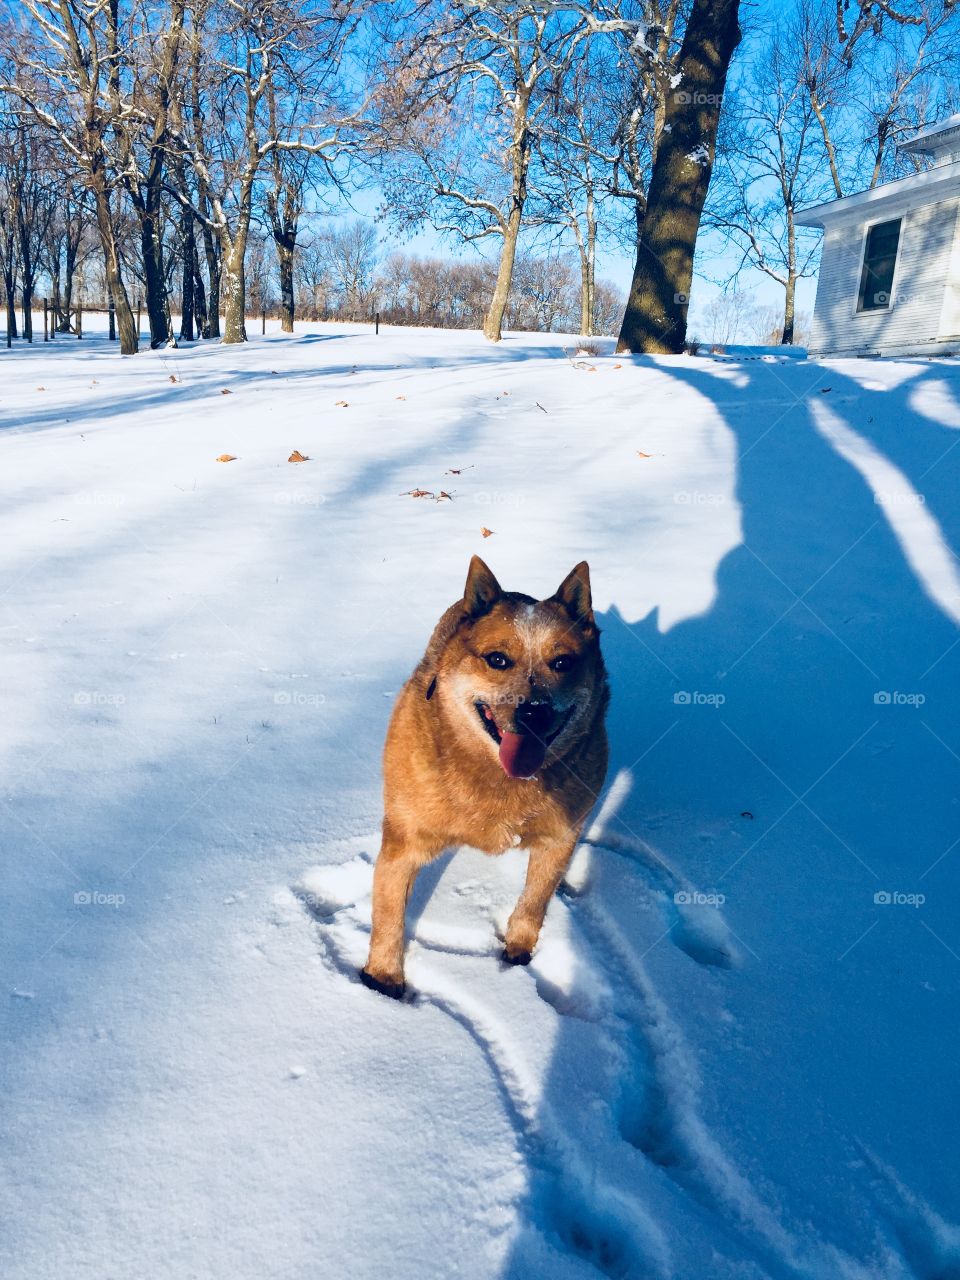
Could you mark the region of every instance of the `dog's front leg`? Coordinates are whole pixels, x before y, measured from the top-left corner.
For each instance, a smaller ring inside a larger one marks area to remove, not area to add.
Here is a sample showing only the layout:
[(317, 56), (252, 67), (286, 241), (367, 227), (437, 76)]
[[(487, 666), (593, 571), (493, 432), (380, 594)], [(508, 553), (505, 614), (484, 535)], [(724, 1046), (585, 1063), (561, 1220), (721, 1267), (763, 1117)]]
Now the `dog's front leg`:
[(530, 851), (525, 887), (508, 922), (505, 936), (504, 959), (513, 964), (528, 964), (537, 943), (549, 902), (557, 889), (569, 864), (579, 835), (578, 831), (570, 837), (557, 841), (534, 845)]
[(406, 905), (418, 872), (435, 854), (426, 855), (385, 834), (374, 872), (371, 939), (368, 959), (360, 976), (365, 985), (394, 998), (401, 998), (404, 993), (404, 934)]

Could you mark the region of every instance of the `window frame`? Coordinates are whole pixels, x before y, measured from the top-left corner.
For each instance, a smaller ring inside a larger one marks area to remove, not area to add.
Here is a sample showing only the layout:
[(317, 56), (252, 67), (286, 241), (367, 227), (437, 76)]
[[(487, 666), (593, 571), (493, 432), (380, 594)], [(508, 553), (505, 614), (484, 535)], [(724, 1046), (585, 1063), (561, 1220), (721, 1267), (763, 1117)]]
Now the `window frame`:
[[(856, 288), (854, 303), (854, 315), (859, 317), (886, 313), (894, 309), (896, 298), (896, 288), (898, 281), (904, 236), (906, 213), (893, 216), (877, 217), (863, 224), (858, 259), (858, 269), (855, 282)], [(864, 273), (866, 266), (866, 255), (870, 235), (875, 227), (894, 222), (899, 223), (899, 228), (888, 300), (886, 303), (868, 307), (862, 305), (864, 290)]]

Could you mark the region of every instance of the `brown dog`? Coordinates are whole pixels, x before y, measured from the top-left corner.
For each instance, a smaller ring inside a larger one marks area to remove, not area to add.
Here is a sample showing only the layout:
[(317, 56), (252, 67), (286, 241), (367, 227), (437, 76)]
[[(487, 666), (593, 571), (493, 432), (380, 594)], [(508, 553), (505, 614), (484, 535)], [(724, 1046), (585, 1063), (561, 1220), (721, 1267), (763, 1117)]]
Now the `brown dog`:
[(475, 555), (471, 561), (463, 598), (444, 613), (415, 672), (400, 693), (387, 734), (384, 759), (385, 809), (382, 843), (374, 877), (371, 946), (362, 978), (366, 985), (395, 998), (404, 995), (404, 918), (407, 901), (418, 871), (448, 847), (466, 844), (495, 855), (517, 846), (530, 850), (525, 888), (508, 922), (503, 957), (514, 965), (529, 963), (548, 905), (568, 865), (585, 819), (605, 778), (608, 754), (604, 723), (608, 689), (591, 602), (588, 564), (580, 562), (552, 597), (538, 602), (523, 594), (503, 591), (489, 568)]

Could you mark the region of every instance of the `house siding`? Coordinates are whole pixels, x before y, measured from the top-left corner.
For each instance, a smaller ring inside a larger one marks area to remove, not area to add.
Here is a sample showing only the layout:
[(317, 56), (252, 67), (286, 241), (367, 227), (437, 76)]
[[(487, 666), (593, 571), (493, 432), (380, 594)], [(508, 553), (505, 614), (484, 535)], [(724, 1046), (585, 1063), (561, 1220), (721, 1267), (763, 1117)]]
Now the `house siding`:
[[(825, 229), (810, 347), (816, 353), (858, 353), (922, 351), (924, 346), (954, 335), (941, 333), (941, 322), (949, 312), (944, 306), (960, 210), (960, 198), (955, 196), (915, 208), (907, 207), (909, 195), (902, 201), (874, 211), (868, 221), (863, 216), (838, 219)], [(903, 219), (899, 252), (893, 288), (893, 303), (888, 309), (858, 313), (856, 309), (865, 233), (870, 224), (899, 217)]]

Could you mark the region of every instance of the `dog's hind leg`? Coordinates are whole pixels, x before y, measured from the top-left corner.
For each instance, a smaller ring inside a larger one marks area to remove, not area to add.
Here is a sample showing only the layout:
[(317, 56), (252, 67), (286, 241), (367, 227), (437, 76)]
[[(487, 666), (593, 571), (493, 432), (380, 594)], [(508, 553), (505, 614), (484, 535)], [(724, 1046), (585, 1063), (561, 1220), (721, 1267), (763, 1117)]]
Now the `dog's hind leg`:
[(393, 998), (401, 998), (404, 993), (404, 931), (406, 906), (418, 871), (441, 852), (440, 848), (426, 852), (412, 848), (385, 829), (383, 841), (374, 872), (371, 939), (368, 959), (360, 975), (365, 985)]
[(507, 925), (503, 957), (510, 964), (528, 964), (537, 943), (548, 905), (559, 885), (570, 862), (579, 834), (578, 830), (558, 840), (533, 845), (530, 851), (525, 886)]

